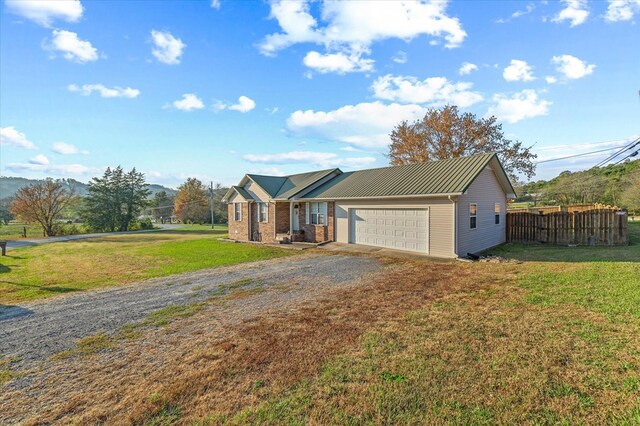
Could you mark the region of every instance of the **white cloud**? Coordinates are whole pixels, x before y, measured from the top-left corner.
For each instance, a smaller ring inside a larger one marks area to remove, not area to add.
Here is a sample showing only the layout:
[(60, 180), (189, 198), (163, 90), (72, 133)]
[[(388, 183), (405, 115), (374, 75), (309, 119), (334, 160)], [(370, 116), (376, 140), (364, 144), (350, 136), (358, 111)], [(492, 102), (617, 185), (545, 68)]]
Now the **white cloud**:
[(510, 61), (510, 65), (505, 68), (503, 72), (503, 76), (506, 81), (531, 81), (535, 80), (532, 71), (532, 67), (525, 61), (514, 59)]
[(528, 4), (527, 4), (524, 10), (518, 10), (511, 14), (509, 18), (505, 19), (501, 18), (495, 21), (497, 23), (506, 23), (512, 20), (512, 19), (516, 19), (522, 16), (529, 14), (535, 10), (535, 4), (531, 3), (530, 3)]
[(364, 149), (374, 150), (385, 147), (390, 143), (389, 134), (395, 125), (404, 120), (414, 121), (423, 117), (428, 110), (420, 105), (412, 104), (401, 105), (397, 103), (385, 104), (377, 100), (376, 102), (347, 105), (332, 111), (298, 110), (291, 114), (287, 120), (287, 128), (294, 135), (306, 136), (342, 142)]
[(503, 94), (497, 94), (493, 96), (494, 105), (490, 107), (487, 113), (488, 116), (494, 115), (500, 120), (506, 121), (510, 123), (515, 123), (524, 119), (539, 116), (547, 115), (549, 111), (550, 102), (539, 98), (538, 93), (534, 90), (527, 89), (520, 92), (515, 93), (510, 96)]
[(272, 154), (249, 154), (243, 155), (244, 160), (255, 163), (276, 164), (307, 163), (316, 165), (320, 167), (338, 167), (342, 166), (349, 167), (363, 167), (373, 163), (377, 160), (372, 156), (344, 158), (340, 157), (336, 153), (308, 151), (293, 151), (289, 152)]
[(161, 31), (152, 30), (151, 33), (152, 40), (155, 46), (152, 50), (152, 54), (159, 61), (165, 64), (174, 65), (180, 63), (180, 58), (186, 45), (182, 40), (175, 37), (170, 33)]
[(80, 86), (75, 84), (71, 84), (67, 87), (70, 92), (81, 92), (82, 95), (87, 96), (94, 92), (98, 92), (102, 98), (113, 98), (117, 97), (134, 98), (138, 97), (140, 93), (139, 89), (134, 89), (129, 87), (123, 88), (117, 86), (112, 88), (108, 88), (101, 84), (87, 84)]
[(62, 53), (63, 57), (68, 60), (80, 63), (85, 63), (95, 61), (98, 59), (98, 52), (89, 41), (79, 39), (77, 34), (73, 32), (64, 30), (53, 30), (52, 34), (53, 37), (50, 43), (45, 43), (44, 47), (45, 49), (53, 52), (57, 51)]
[(421, 81), (414, 77), (410, 76), (398, 76), (386, 75), (378, 78), (373, 82), (372, 87), (375, 97), (381, 99), (406, 103), (426, 103), (434, 105), (453, 104), (463, 107), (467, 107), (479, 102), (484, 98), (479, 93), (470, 91), (472, 87), (472, 83), (464, 82), (453, 83), (444, 77), (431, 77)]
[(479, 69), (477, 65), (468, 62), (464, 62), (461, 66), (458, 72), (460, 76), (461, 75), (467, 75)]
[(182, 99), (174, 101), (172, 104), (174, 108), (184, 111), (190, 111), (204, 108), (204, 104), (202, 100), (192, 93), (183, 94)]
[(557, 65), (557, 70), (569, 79), (578, 79), (593, 73), (596, 66), (593, 64), (588, 64), (578, 58), (571, 55), (561, 55), (559, 56), (553, 56), (552, 62)]
[(85, 175), (95, 170), (80, 164), (62, 164), (58, 165), (44, 164), (35, 164), (30, 162), (28, 163), (11, 163), (6, 166), (7, 169), (16, 172), (32, 171), (61, 176), (76, 175)]
[(367, 72), (373, 70), (374, 60), (362, 58), (361, 52), (354, 52), (346, 53), (342, 52), (322, 54), (315, 51), (309, 51), (303, 60), (304, 65), (321, 73), (327, 73), (334, 72), (339, 74), (343, 74), (351, 72)]
[(408, 61), (408, 57), (407, 53), (401, 50), (399, 50), (392, 58), (393, 61), (397, 63), (402, 64), (406, 63)]
[(47, 165), (49, 164), (49, 160), (46, 156), (42, 154), (39, 154), (34, 157), (28, 160), (30, 164), (41, 165)]
[[(218, 110), (222, 110), (226, 109), (238, 111), (242, 113), (248, 112), (254, 109), (256, 105), (255, 101), (246, 96), (240, 96), (238, 99), (238, 103), (230, 105), (219, 101), (213, 107)], [(275, 108), (275, 112), (277, 112), (277, 108)]]
[(608, 22), (628, 21), (634, 18), (635, 13), (640, 13), (640, 0), (609, 0), (609, 4), (605, 16), (605, 20)]
[[(365, 2), (353, 1), (323, 1), (320, 7), (321, 25), (311, 13), (308, 0), (297, 2), (282, 0), (271, 1), (270, 18), (277, 20), (282, 31), (268, 35), (257, 46), (263, 55), (274, 56), (278, 51), (298, 43), (312, 43), (323, 45), (327, 51), (324, 55), (317, 52), (307, 59), (312, 63), (317, 63), (323, 56), (334, 55), (324, 59), (335, 65), (321, 67), (327, 71), (346, 72), (345, 58), (360, 65), (352, 65), (353, 69), (372, 67), (372, 60), (361, 58), (362, 54), (368, 54), (372, 43), (386, 39), (397, 38), (408, 41), (421, 35), (426, 35), (445, 39), (445, 47), (452, 48), (460, 46), (466, 35), (459, 20), (446, 15), (447, 2), (439, 1), (410, 2), (388, 1)], [(335, 61), (340, 61), (341, 66), (336, 66)]]
[(249, 173), (251, 174), (255, 174), (273, 176), (284, 176), (288, 173), (286, 173), (277, 167), (273, 166), (267, 166), (263, 167), (258, 167), (249, 169)]
[(9, 11), (32, 21), (44, 27), (50, 27), (55, 19), (60, 19), (69, 22), (75, 22), (79, 21), (83, 13), (83, 7), (80, 0), (5, 0), (5, 4)]
[(89, 151), (80, 149), (74, 145), (62, 142), (55, 142), (52, 147), (53, 152), (64, 155), (84, 154), (85, 155), (89, 154)]
[(546, 75), (545, 80), (548, 84), (555, 84), (557, 82), (557, 78), (553, 76), (547, 76)]
[(570, 21), (570, 26), (574, 27), (584, 23), (587, 19), (589, 15), (589, 11), (586, 0), (561, 0), (567, 6), (559, 12), (552, 20), (553, 22), (560, 23), (567, 20)]
[(221, 6), (221, 4), (220, 0), (211, 0), (211, 4), (210, 4), (212, 8), (219, 10)]
[(7, 126), (9, 127), (0, 128), (0, 145), (15, 146), (27, 149), (35, 149), (35, 144), (27, 139), (26, 135), (16, 129), (12, 126)]

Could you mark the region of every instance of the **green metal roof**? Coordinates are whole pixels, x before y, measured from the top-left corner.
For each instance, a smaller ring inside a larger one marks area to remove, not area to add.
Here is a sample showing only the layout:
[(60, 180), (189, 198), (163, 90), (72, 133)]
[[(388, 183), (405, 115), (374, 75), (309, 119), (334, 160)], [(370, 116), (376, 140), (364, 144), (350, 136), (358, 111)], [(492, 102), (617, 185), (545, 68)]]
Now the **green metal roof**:
[(470, 156), (408, 165), (394, 166), (343, 173), (305, 195), (303, 199), (329, 199), (352, 198), (403, 196), (444, 194), (458, 194), (463, 193), (493, 158), (497, 158), (494, 153), (487, 153)]
[(298, 193), (319, 180), (339, 169), (330, 169), (304, 173), (280, 177), (250, 174), (246, 175), (266, 192), (271, 198), (278, 199), (286, 199)]
[(238, 192), (245, 200), (253, 200), (253, 198), (243, 187), (237, 186), (233, 186), (232, 188)]

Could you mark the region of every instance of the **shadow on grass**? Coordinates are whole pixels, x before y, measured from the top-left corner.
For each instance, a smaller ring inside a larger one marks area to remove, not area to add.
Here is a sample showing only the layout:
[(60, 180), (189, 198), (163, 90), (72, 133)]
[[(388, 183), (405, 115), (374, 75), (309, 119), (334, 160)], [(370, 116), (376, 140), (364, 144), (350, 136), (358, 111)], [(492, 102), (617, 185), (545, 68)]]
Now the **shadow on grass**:
[(79, 288), (68, 287), (54, 286), (48, 286), (32, 284), (16, 282), (12, 281), (4, 280), (0, 280), (0, 284), (7, 284), (25, 289), (32, 289), (38, 291), (56, 293), (60, 293), (60, 294), (81, 291), (83, 290)]
[(10, 267), (3, 264), (0, 264), (0, 274), (3, 273), (7, 273), (11, 271), (11, 269)]
[(640, 263), (640, 223), (636, 223), (628, 222), (629, 245), (625, 246), (580, 246), (574, 247), (535, 243), (529, 244), (508, 243), (487, 251), (486, 254), (491, 254), (526, 261), (553, 262), (629, 262)]
[(0, 304), (0, 321), (11, 319), (28, 315), (32, 314), (34, 312), (31, 310), (20, 306), (10, 305), (6, 305)]

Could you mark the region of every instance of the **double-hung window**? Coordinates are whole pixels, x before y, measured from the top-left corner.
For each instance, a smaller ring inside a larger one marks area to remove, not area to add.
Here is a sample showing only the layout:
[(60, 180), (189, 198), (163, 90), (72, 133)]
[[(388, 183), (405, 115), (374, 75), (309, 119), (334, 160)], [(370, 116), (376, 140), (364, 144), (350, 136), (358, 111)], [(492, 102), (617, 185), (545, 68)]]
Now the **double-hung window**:
[(494, 210), (495, 214), (495, 220), (494, 218), (495, 224), (500, 224), (500, 218), (501, 208), (501, 204), (497, 203), (496, 202)]
[(470, 229), (476, 229), (477, 225), (477, 204), (475, 203), (470, 203), (469, 205), (469, 209)]
[(307, 204), (308, 211), (307, 218), (307, 222), (314, 225), (326, 225), (327, 206), (327, 202), (311, 202)]
[(266, 203), (259, 203), (259, 222), (268, 222), (268, 204)]
[(237, 221), (241, 221), (242, 219), (242, 204), (240, 203), (234, 203), (234, 220)]

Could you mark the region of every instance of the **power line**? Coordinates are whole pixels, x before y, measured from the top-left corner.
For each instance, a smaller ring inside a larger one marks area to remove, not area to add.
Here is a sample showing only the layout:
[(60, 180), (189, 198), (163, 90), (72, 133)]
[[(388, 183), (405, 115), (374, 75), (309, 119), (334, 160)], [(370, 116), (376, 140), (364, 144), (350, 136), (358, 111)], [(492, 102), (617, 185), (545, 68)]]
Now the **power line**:
[(632, 148), (640, 143), (640, 138), (638, 138), (633, 141), (630, 142), (629, 145), (624, 146), (615, 153), (610, 156), (604, 160), (603, 160), (594, 166), (595, 167), (599, 167), (614, 159), (616, 157), (626, 151)]
[(634, 157), (640, 153), (640, 150), (637, 150), (635, 151), (623, 158), (617, 162), (612, 165), (616, 165), (632, 157)]
[(590, 155), (597, 153), (599, 153), (613, 150), (619, 148), (607, 148), (601, 150), (593, 151), (585, 153), (578, 154), (562, 157), (549, 159), (536, 162), (535, 163), (535, 164), (539, 164), (556, 161), (572, 158)]

